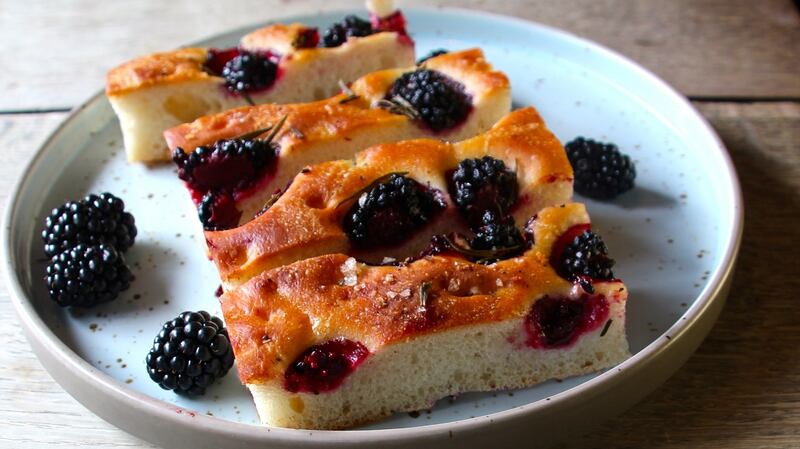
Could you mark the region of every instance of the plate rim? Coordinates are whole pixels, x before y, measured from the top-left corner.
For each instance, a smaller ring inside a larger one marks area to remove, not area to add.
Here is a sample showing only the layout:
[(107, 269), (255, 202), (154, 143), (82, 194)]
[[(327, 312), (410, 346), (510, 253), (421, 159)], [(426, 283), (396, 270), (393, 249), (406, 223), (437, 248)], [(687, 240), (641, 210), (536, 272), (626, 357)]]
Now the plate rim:
[[(649, 82), (684, 107), (716, 144), (713, 150), (722, 157), (728, 180), (724, 186), (731, 191), (734, 223), (725, 243), (720, 263), (713, 270), (706, 285), (683, 314), (666, 330), (638, 352), (614, 367), (576, 386), (544, 399), (490, 414), (443, 423), (404, 428), (357, 430), (323, 430), (293, 429), (241, 423), (198, 413), (180, 413), (186, 409), (128, 388), (121, 382), (94, 367), (78, 355), (53, 333), (33, 307), (32, 301), (25, 294), (15, 268), (24, 266), (12, 253), (12, 224), (19, 206), (19, 196), (30, 180), (30, 173), (43, 159), (48, 148), (85, 109), (104, 100), (104, 90), (100, 90), (73, 110), (69, 114), (38, 148), (23, 168), (9, 193), (3, 218), (0, 251), (11, 302), (32, 347), (39, 344), (56, 349), (50, 352), (58, 364), (93, 383), (99, 393), (140, 411), (174, 424), (205, 432), (212, 431), (224, 436), (245, 436), (264, 442), (331, 444), (374, 442), (387, 439), (430, 438), (457, 431), (474, 431), (493, 423), (499, 424), (526, 417), (537, 411), (575, 402), (585, 395), (604, 391), (661, 356), (678, 344), (716, 302), (725, 300), (725, 289), (731, 277), (740, 248), (743, 230), (744, 208), (741, 187), (732, 159), (723, 142), (709, 123), (684, 96), (656, 75), (631, 59), (598, 43), (570, 32), (529, 20), (481, 10), (473, 10), (457, 7), (424, 7), (414, 6), (402, 10), (434, 15), (444, 13), (501, 24), (532, 28), (561, 40), (586, 47), (617, 64), (621, 64)], [(351, 12), (355, 9), (332, 9), (302, 14), (276, 15), (266, 21), (221, 32), (189, 44), (195, 45), (279, 21), (304, 19), (315, 15)], [(72, 396), (77, 399), (73, 391), (47, 369), (48, 373)], [(94, 415), (101, 416), (94, 409), (90, 409)]]

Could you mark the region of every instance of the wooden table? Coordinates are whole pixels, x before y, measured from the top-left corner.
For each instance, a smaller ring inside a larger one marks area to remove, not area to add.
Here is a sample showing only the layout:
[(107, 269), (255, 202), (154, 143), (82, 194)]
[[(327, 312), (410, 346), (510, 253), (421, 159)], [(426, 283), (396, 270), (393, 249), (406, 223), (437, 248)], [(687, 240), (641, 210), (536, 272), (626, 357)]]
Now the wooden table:
[[(800, 448), (800, 114), (800, 16), (797, 2), (786, 0), (689, 0), (657, 1), (609, 0), (517, 1), (495, 2), (471, 0), (459, 2), (438, 2), (514, 15), (553, 25), (600, 42), (642, 63), (690, 97), (722, 136), (738, 168), (744, 191), (747, 217), (742, 251), (732, 293), (719, 322), (694, 357), (663, 387), (634, 408), (592, 434), (563, 445), (570, 448)], [(74, 0), (61, 2), (0, 0), (0, 196), (4, 201), (23, 164), (72, 108), (102, 86), (105, 70), (135, 55), (172, 47), (274, 15), (315, 10), (331, 2), (320, 0), (292, 1), (241, 0), (232, 5), (218, 0), (196, 0), (101, 2), (94, 0)], [(0, 329), (0, 447), (28, 448), (89, 446), (99, 448), (154, 447), (100, 420), (70, 397), (42, 369), (16, 323), (5, 287), (0, 289), (0, 316), (7, 318)], [(432, 2), (401, 1), (402, 6)], [(358, 7), (359, 0), (338, 3)]]

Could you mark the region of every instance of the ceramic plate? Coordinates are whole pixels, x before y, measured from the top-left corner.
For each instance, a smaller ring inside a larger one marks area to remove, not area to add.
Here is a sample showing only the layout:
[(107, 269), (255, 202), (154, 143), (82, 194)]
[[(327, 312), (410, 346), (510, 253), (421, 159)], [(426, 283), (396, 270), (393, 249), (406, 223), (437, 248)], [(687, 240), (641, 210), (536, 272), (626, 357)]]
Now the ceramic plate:
[[(233, 372), (201, 399), (185, 399), (160, 389), (146, 375), (144, 359), (161, 324), (183, 310), (203, 309), (219, 314), (216, 272), (203, 253), (193, 208), (171, 165), (152, 168), (126, 163), (118, 124), (106, 99), (99, 94), (75, 111), (36, 154), (11, 198), (4, 228), (4, 263), (18, 314), (42, 363), (63, 387), (98, 415), (140, 437), (169, 447), (216, 448), (235, 443), (243, 447), (349, 447), (357, 443), (382, 443), (386, 446), (518, 446), (520, 437), (543, 444), (595, 424), (633, 404), (677, 369), (705, 336), (722, 306), (741, 232), (742, 206), (737, 180), (725, 149), (701, 116), (676, 92), (636, 64), (591, 42), (537, 24), (494, 15), (450, 9), (412, 9), (405, 12), (420, 56), (433, 48), (462, 49), (479, 45), (493, 64), (510, 75), (515, 106), (535, 105), (562, 143), (581, 135), (615, 143), (634, 158), (638, 170), (637, 187), (611, 204), (576, 198), (587, 203), (595, 227), (604, 237), (617, 264), (616, 273), (630, 288), (627, 329), (633, 358), (603, 373), (550, 382), (525, 390), (461, 396), (440, 402), (429, 412), (402, 414), (353, 431), (306, 431), (260, 427), (251, 398)], [(127, 253), (136, 278), (131, 288), (113, 303), (87, 310), (61, 310), (50, 301), (42, 279), (45, 265), (39, 236), (44, 216), (61, 203), (98, 191), (111, 191), (122, 197), (138, 222), (137, 244)], [(323, 27), (353, 10), (286, 18)], [(202, 45), (230, 47), (248, 28), (206, 40)]]

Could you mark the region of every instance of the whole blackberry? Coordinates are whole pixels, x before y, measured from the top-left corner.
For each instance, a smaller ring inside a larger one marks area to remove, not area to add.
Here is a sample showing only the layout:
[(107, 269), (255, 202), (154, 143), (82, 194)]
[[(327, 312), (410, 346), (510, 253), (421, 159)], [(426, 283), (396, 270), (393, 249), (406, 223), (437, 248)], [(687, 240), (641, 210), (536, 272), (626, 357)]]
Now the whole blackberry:
[(428, 60), (435, 57), (448, 53), (448, 50), (444, 49), (437, 49), (430, 52), (424, 56), (417, 60), (416, 64), (421, 65)]
[(259, 90), (271, 86), (277, 75), (277, 63), (272, 59), (271, 55), (240, 50), (239, 54), (228, 61), (224, 66), (221, 73), (222, 77), (225, 78), (225, 84), (228, 90), (235, 93), (245, 93)]
[(233, 365), (234, 357), (228, 333), (221, 319), (204, 311), (194, 312), (187, 311), (166, 322), (155, 338), (153, 346), (146, 357), (147, 372), (152, 380), (165, 390), (173, 390), (179, 394), (195, 396), (204, 394), (207, 387), (227, 373)]
[(275, 144), (266, 140), (258, 139), (244, 139), (238, 138), (218, 141), (211, 146), (200, 146), (188, 154), (180, 147), (175, 149), (172, 158), (178, 169), (178, 176), (188, 184), (192, 189), (203, 192), (213, 189), (230, 190), (245, 188), (255, 179), (259, 177), (266, 166), (276, 158), (277, 148)]
[(450, 182), (453, 199), (461, 211), (473, 226), (480, 226), (484, 211), (493, 211), (497, 217), (507, 214), (518, 198), (518, 186), (516, 173), (508, 169), (503, 161), (489, 156), (478, 159), (466, 159), (460, 162), (452, 174)]
[(574, 171), (574, 186), (576, 191), (585, 196), (597, 199), (611, 199), (633, 188), (636, 175), (635, 166), (628, 156), (621, 153), (616, 145), (578, 137), (566, 145), (567, 156)]
[(472, 249), (485, 250), (492, 250), (507, 249), (517, 247), (522, 250), (524, 245), (524, 241), (520, 232), (515, 225), (513, 217), (509, 215), (505, 217), (500, 216), (491, 210), (487, 210), (484, 214), (481, 221), (481, 226), (476, 230), (475, 237), (471, 240), (470, 245)]
[(344, 231), (355, 245), (368, 247), (375, 246), (384, 246), (399, 243), (415, 230), (429, 222), (431, 218), (445, 207), (444, 202), (422, 187), (418, 182), (401, 174), (391, 174), (385, 181), (379, 182), (366, 189), (344, 216), (343, 225)]
[[(437, 71), (422, 68), (414, 71), (405, 73), (394, 82), (387, 93), (385, 100), (391, 104), (397, 103), (396, 97), (400, 97), (412, 107), (414, 111), (411, 115), (417, 115), (432, 130), (436, 132), (451, 128), (464, 121), (472, 107), (471, 99), (465, 91), (464, 86), (456, 81)], [(399, 104), (400, 109), (406, 106)]]
[(233, 196), (228, 192), (215, 190), (205, 194), (197, 208), (198, 212), (198, 217), (203, 225), (204, 230), (211, 231), (231, 229), (237, 226), (241, 217), (241, 213), (236, 206)]
[(104, 243), (113, 247), (122, 252), (126, 251), (134, 243), (137, 232), (134, 217), (124, 210), (125, 206), (123, 201), (111, 193), (106, 192), (99, 195), (89, 194), (80, 201), (71, 201), (53, 210), (45, 220), (45, 228), (41, 234), (45, 244), (44, 251), (47, 256), (52, 257), (62, 251), (70, 248), (78, 243), (93, 244)]
[(46, 281), (50, 296), (57, 304), (63, 307), (71, 306), (88, 307), (111, 301), (117, 297), (120, 292), (129, 288), (132, 275), (123, 258), (113, 247), (105, 244), (89, 245), (78, 243), (70, 249), (64, 251), (53, 257), (46, 269)]
[[(608, 249), (600, 236), (589, 230), (584, 230), (583, 232), (575, 236), (572, 241), (565, 245), (557, 262), (556, 269), (560, 276), (572, 281), (581, 281), (587, 278), (597, 280), (610, 280), (614, 278), (612, 268), (615, 262), (608, 255)], [(590, 281), (581, 283), (590, 287), (586, 290), (591, 293)]]
[(354, 15), (349, 15), (341, 22), (334, 24), (324, 32), (321, 42), (323, 47), (337, 47), (345, 43), (349, 37), (362, 37), (370, 35), (374, 33), (371, 23)]

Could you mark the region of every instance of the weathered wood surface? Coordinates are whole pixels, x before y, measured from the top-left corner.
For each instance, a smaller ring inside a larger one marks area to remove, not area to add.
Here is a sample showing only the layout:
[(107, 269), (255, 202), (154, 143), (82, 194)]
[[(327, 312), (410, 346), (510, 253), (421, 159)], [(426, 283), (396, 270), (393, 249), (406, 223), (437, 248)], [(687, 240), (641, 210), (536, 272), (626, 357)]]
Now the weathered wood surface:
[[(714, 449), (797, 448), (800, 444), (800, 320), (798, 310), (800, 234), (800, 155), (796, 150), (800, 137), (800, 103), (783, 102), (754, 104), (726, 103), (695, 103), (724, 138), (738, 168), (745, 196), (747, 218), (743, 246), (732, 293), (719, 322), (698, 352), (667, 384), (631, 410), (594, 433), (562, 446), (569, 449), (700, 448)], [(54, 447), (150, 448), (154, 447), (105, 423), (75, 401), (52, 380), (34, 356), (15, 319), (6, 319), (0, 329), (0, 432), (0, 447), (27, 449)], [(0, 148), (4, 148), (0, 172), (0, 204), (4, 205), (12, 182), (26, 159), (64, 116), (63, 112), (46, 114), (0, 115)], [(6, 289), (0, 285), (0, 316), (13, 317)]]
[[(795, 297), (800, 289), (800, 164), (800, 102), (749, 103), (696, 102), (724, 139), (739, 170), (746, 201), (745, 235), (733, 291), (718, 324), (700, 350), (667, 384), (631, 410), (594, 433), (562, 445), (568, 449), (610, 448), (800, 448), (800, 317)], [(72, 0), (59, 2), (0, 0), (0, 210), (4, 209), (11, 186), (29, 156), (66, 115), (62, 113), (12, 114), (8, 112), (72, 108), (101, 87), (106, 69), (135, 55), (175, 47), (210, 35), (274, 17), (312, 11), (333, 4), (322, 0), (241, 0), (233, 4), (219, 0), (121, 1)], [(800, 15), (792, 0), (674, 0), (670, 1), (602, 0), (451, 1), (395, 0), (401, 5), (452, 5), (513, 15), (562, 28), (609, 46), (645, 65), (690, 97), (800, 100)], [(144, 448), (154, 447), (100, 420), (64, 392), (39, 365), (14, 318), (5, 285), (0, 279), (0, 316), (7, 318), (0, 330), (0, 447), (23, 449), (55, 447)], [(362, 0), (337, 1), (335, 7), (360, 7)]]
[[(567, 30), (613, 48), (648, 67), (688, 96), (701, 97), (800, 98), (800, 16), (791, 0), (673, 0), (669, 1), (603, 0), (535, 0), (498, 2), (487, 0), (395, 0), (401, 6), (424, 5), (449, 5), (495, 12), (533, 20)], [(106, 71), (120, 62), (141, 54), (168, 49), (224, 31), (266, 20), (281, 15), (291, 15), (326, 8), (361, 7), (363, 0), (328, 1), (324, 0), (243, 0), (236, 2), (209, 0), (140, 1), (136, 0), (105, 2), (93, 0), (45, 1), (0, 0), (0, 111), (63, 108), (73, 107), (100, 88)]]

